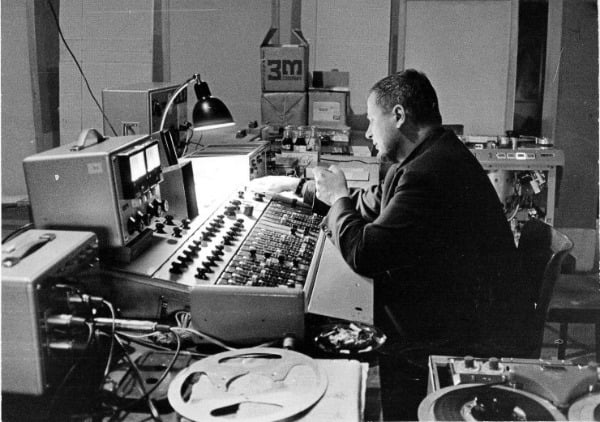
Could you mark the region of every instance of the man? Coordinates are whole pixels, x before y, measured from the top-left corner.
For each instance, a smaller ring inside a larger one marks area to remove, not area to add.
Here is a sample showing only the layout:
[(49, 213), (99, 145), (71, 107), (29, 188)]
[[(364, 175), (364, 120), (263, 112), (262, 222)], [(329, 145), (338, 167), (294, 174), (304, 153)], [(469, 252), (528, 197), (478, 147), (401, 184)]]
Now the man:
[[(375, 324), (387, 334), (389, 339), (380, 359), (384, 413), (386, 419), (416, 419), (416, 407), (425, 394), (425, 361), (429, 354), (463, 354), (504, 356), (512, 336), (506, 334), (506, 325), (497, 323), (503, 318), (510, 322), (523, 317), (520, 304), (512, 303), (510, 295), (515, 295), (514, 277), (511, 273), (516, 252), (513, 236), (494, 188), (478, 161), (453, 133), (443, 128), (436, 92), (423, 72), (409, 69), (382, 79), (371, 88), (367, 101), (368, 130), (366, 134), (379, 152), (379, 157), (393, 162), (382, 183), (367, 189), (349, 189), (342, 171), (334, 166), (329, 169), (316, 168), (314, 186), (309, 181), (302, 188), (303, 197), (310, 200), (316, 187), (316, 199), (330, 206), (322, 227), (349, 265), (358, 273), (374, 279), (375, 309)], [(254, 188), (276, 191), (297, 189), (303, 184), (297, 179), (276, 176), (256, 180)], [(515, 319), (495, 313), (515, 309)]]

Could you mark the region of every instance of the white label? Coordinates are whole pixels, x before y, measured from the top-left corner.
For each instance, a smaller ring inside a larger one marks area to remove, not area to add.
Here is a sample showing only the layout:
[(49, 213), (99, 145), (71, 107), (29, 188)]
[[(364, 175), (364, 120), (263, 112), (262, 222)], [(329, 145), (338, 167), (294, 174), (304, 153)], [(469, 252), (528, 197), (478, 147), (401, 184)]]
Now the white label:
[(318, 121), (339, 122), (341, 119), (341, 106), (339, 102), (313, 102), (313, 121)]
[(87, 166), (88, 174), (99, 174), (103, 173), (102, 163), (100, 162), (91, 162), (93, 163), (88, 163)]

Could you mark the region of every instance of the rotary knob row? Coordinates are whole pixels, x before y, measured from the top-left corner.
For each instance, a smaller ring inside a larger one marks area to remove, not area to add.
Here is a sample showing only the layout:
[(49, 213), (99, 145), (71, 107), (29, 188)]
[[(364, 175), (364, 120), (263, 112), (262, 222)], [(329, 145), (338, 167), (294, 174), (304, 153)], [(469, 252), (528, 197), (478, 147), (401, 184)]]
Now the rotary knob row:
[(174, 217), (171, 215), (166, 215), (164, 221), (155, 223), (155, 229), (156, 233), (164, 234), (168, 233), (165, 230), (165, 226), (174, 226), (172, 229), (172, 235), (179, 238), (182, 237), (183, 230), (189, 230), (190, 228), (191, 220), (187, 219), (181, 220), (181, 224), (179, 227), (174, 221)]
[[(201, 239), (192, 240), (171, 264), (170, 272), (174, 274), (181, 274), (186, 271), (194, 260), (199, 257), (199, 252), (202, 247), (202, 242), (206, 242), (216, 235), (224, 226), (224, 219), (223, 215), (219, 215), (209, 223), (207, 228), (201, 233)], [(221, 243), (216, 245), (204, 259), (196, 269), (195, 277), (201, 279), (208, 279), (206, 274), (214, 272), (212, 267), (217, 267), (220, 261), (223, 261), (224, 249), (226, 245), (232, 245), (234, 240), (241, 235), (244, 228), (244, 219), (237, 219), (223, 237)]]
[(167, 200), (160, 200), (155, 198), (152, 202), (147, 203), (145, 213), (139, 209), (134, 212), (127, 220), (126, 224), (128, 233), (132, 235), (137, 232), (141, 232), (151, 224), (153, 217), (159, 217), (164, 212), (168, 211), (168, 204)]

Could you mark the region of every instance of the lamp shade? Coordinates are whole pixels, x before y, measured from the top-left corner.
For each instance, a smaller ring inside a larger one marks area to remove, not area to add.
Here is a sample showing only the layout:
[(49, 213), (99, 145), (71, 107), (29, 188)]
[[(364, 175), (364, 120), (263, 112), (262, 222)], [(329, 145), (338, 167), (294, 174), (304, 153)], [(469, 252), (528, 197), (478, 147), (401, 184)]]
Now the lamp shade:
[(234, 125), (234, 121), (230, 112), (224, 103), (218, 98), (212, 96), (209, 88), (206, 82), (202, 81), (194, 84), (194, 89), (198, 100), (193, 109), (192, 117), (194, 130), (205, 130)]

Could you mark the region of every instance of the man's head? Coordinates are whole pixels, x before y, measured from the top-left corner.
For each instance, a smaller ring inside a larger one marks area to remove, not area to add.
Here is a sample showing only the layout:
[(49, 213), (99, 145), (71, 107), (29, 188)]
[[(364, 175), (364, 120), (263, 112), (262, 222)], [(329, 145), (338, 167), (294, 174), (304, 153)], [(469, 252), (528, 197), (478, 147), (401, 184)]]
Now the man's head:
[(423, 134), (430, 128), (441, 125), (441, 117), (438, 106), (437, 95), (428, 78), (422, 73), (412, 69), (408, 69), (384, 78), (378, 82), (371, 88), (367, 102), (367, 116), (370, 123), (366, 136), (372, 140), (382, 156), (386, 156), (395, 162), (404, 158), (421, 139)]

